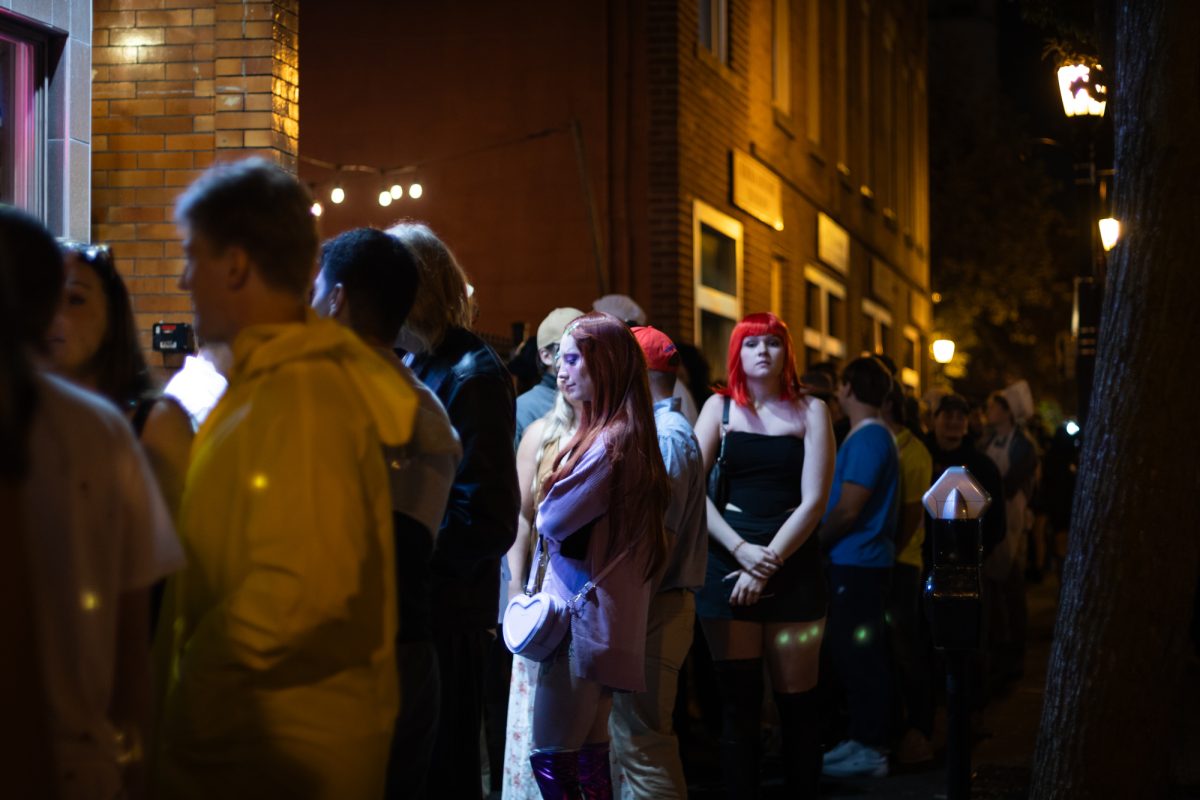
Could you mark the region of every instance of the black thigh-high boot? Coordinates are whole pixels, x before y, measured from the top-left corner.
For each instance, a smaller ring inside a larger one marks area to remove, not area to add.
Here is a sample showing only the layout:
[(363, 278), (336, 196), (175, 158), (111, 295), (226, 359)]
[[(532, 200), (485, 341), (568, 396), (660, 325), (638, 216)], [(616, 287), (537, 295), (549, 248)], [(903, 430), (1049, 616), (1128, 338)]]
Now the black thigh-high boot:
[(789, 796), (801, 800), (818, 797), (822, 758), (820, 748), (820, 702), (816, 688), (805, 692), (793, 693), (775, 693), (774, 697), (782, 725), (783, 760), (785, 767), (785, 783)]
[(721, 695), (722, 725), (720, 744), (721, 767), (727, 796), (739, 800), (752, 800), (759, 796), (759, 765), (761, 754), (761, 713), (763, 686), (763, 665), (761, 659), (714, 660), (713, 665)]

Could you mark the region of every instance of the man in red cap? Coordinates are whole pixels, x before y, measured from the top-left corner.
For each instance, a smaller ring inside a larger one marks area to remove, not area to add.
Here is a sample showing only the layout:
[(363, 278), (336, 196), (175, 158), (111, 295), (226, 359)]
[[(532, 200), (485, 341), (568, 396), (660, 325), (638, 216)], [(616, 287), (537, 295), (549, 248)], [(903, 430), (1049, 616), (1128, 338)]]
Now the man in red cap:
[(707, 554), (707, 537), (704, 469), (699, 445), (686, 418), (680, 412), (680, 398), (673, 396), (679, 355), (669, 337), (651, 326), (632, 327), (646, 359), (660, 450), (671, 484), (671, 496), (664, 520), (671, 546), (668, 562), (649, 608), (646, 650), (646, 692), (614, 694), (610, 726), (614, 756), (635, 798), (682, 798), (688, 795), (672, 724), (679, 670), (692, 643), (695, 612), (694, 593), (704, 582)]

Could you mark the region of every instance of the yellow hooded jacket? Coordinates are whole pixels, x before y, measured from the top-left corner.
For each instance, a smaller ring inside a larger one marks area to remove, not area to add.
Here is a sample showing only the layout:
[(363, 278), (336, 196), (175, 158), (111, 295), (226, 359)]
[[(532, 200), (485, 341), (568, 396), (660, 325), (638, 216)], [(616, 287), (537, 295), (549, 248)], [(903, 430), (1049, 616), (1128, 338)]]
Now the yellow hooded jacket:
[(400, 445), (410, 439), (418, 401), (393, 368), (342, 325), (310, 315), (305, 323), (258, 326), (241, 331), (233, 344), (235, 362), (227, 392), (196, 435), (178, 525), (189, 563), (168, 591), (171, 636), (160, 636), (159, 645), (171, 648), (157, 764), (159, 796), (178, 798), (377, 798), (382, 795), (389, 742), (398, 705), (394, 639), (397, 621), (394, 550), (387, 470), (380, 445)]

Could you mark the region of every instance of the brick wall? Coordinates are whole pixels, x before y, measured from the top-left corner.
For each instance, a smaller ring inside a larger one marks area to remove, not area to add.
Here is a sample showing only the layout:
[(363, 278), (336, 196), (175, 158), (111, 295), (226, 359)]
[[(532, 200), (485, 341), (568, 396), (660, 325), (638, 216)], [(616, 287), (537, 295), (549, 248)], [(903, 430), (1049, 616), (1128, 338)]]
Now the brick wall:
[(184, 265), (179, 234), (173, 222), (173, 206), (178, 194), (215, 160), (261, 155), (294, 170), (298, 135), (298, 0), (247, 3), (240, 0), (95, 0), (93, 18), (93, 75), (92, 240), (112, 244), (117, 264), (130, 289), (137, 325), (151, 366), (163, 364), (160, 355), (149, 352), (151, 324), (160, 320), (191, 321), (189, 298), (176, 286)]

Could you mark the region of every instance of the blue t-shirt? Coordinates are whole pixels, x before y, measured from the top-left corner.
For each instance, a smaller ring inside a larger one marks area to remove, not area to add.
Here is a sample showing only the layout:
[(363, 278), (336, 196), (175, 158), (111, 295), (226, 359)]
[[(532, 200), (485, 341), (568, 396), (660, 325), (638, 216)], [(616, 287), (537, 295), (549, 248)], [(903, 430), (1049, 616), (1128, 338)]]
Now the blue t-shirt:
[(898, 505), (899, 461), (893, 435), (884, 425), (875, 420), (867, 420), (851, 431), (838, 450), (832, 486), (826, 512), (826, 517), (839, 501), (844, 481), (848, 481), (871, 490), (871, 494), (849, 532), (834, 545), (829, 554), (830, 561), (835, 565), (867, 567), (892, 567), (894, 559), (894, 535)]

